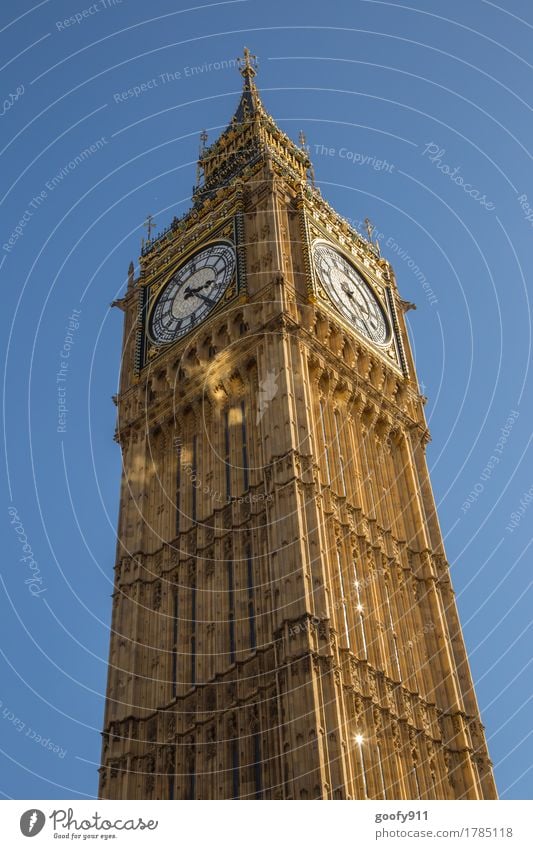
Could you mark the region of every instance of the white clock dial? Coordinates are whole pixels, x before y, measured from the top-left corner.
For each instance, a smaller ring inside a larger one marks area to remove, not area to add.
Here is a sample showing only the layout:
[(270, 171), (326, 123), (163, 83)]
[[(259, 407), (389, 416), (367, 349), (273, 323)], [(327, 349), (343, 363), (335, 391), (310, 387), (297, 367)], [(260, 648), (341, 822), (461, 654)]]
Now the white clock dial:
[(382, 307), (370, 286), (354, 265), (342, 254), (328, 243), (319, 241), (313, 245), (313, 258), (318, 275), (327, 293), (337, 308), (356, 328), (359, 332), (378, 345), (387, 345), (390, 339), (390, 328)]
[(158, 297), (151, 314), (149, 325), (149, 333), (154, 342), (161, 344), (172, 342), (187, 334), (201, 323), (218, 304), (234, 275), (236, 264), (235, 250), (229, 242), (216, 242), (198, 251), (178, 269)]

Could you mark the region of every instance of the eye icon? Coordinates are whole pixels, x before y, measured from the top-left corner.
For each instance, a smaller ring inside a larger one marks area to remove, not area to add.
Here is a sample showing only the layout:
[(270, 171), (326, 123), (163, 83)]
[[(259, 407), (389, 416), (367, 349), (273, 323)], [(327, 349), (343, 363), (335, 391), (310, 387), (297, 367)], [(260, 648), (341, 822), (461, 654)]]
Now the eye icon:
[(23, 835), (27, 837), (33, 837), (40, 833), (45, 824), (46, 818), (44, 813), (37, 809), (30, 809), (23, 813), (20, 819), (20, 829)]

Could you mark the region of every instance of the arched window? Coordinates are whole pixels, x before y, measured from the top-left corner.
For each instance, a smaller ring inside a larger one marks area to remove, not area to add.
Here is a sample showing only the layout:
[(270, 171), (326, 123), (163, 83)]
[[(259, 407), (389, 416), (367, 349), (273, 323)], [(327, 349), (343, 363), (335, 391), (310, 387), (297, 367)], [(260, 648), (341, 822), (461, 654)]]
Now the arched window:
[(347, 613), (346, 599), (341, 557), (339, 549), (337, 547), (337, 562), (339, 581), (339, 587), (341, 596), (340, 601), (342, 611), (344, 626), (346, 641), (349, 648), (350, 648), (350, 640), (349, 627)]
[(171, 657), (172, 669), (172, 693), (173, 697), (177, 697), (177, 677), (178, 661), (179, 647), (178, 643), (179, 639), (178, 616), (179, 610), (178, 604), (179, 600), (178, 595), (178, 589), (175, 589), (173, 595), (172, 628), (172, 653)]
[(181, 438), (177, 445), (177, 460), (176, 483), (176, 520), (175, 527), (176, 537), (180, 532), (181, 500), (181, 473), (182, 449)]
[(362, 602), (361, 592), (362, 586), (358, 576), (357, 566), (355, 561), (353, 565), (354, 577), (354, 586), (356, 597), (356, 614), (359, 630), (363, 657), (367, 658), (367, 645), (365, 628), (364, 609)]
[(197, 596), (196, 575), (194, 575), (191, 580), (191, 627), (190, 650), (190, 685), (193, 686), (196, 684), (196, 616)]
[(253, 563), (251, 547), (248, 543), (246, 547), (247, 573), (248, 604), (250, 649), (253, 651), (256, 647), (256, 630), (255, 611), (254, 588)]
[(386, 578), (383, 582), (384, 586), (387, 612), (388, 625), (390, 633), (393, 650), (393, 656), (396, 669), (396, 675), (399, 680), (401, 679), (401, 675), (399, 659), (398, 644), (392, 613), (388, 583)]
[(230, 440), (229, 417), (228, 410), (225, 410), (223, 415), (224, 427), (224, 446), (226, 493), (226, 498), (229, 502), (231, 499), (231, 474), (230, 451)]
[(340, 471), (340, 477), (342, 488), (342, 494), (346, 497), (346, 485), (344, 471), (345, 460), (344, 459), (341, 447), (339, 420), (339, 414), (338, 410), (335, 410), (334, 415), (337, 452), (338, 460)]
[(234, 738), (231, 742), (232, 772), (232, 797), (238, 800), (240, 791), (239, 770), (239, 747), (238, 740)]
[(324, 456), (326, 468), (326, 481), (329, 485), (331, 482), (331, 478), (329, 456), (329, 452), (327, 436), (326, 431), (325, 421), (324, 402), (321, 398), (319, 407), (320, 413), (320, 418), (322, 435), (324, 447)]
[(381, 747), (379, 741), (378, 741), (376, 745), (377, 754), (378, 758), (378, 769), (380, 777), (380, 781), (382, 790), (382, 798), (387, 799), (386, 787), (383, 768), (383, 763)]
[(235, 603), (234, 580), (234, 565), (232, 560), (228, 560), (227, 563), (228, 600), (228, 615), (229, 637), (229, 657), (230, 663), (235, 663)]
[(254, 785), (255, 789), (254, 798), (258, 799), (262, 799), (262, 767), (261, 754), (260, 735), (258, 731), (253, 732), (253, 745), (254, 767)]
[(192, 473), (191, 477), (192, 489), (192, 521), (196, 523), (197, 517), (197, 435), (194, 434), (192, 446)]
[(246, 412), (244, 399), (241, 403), (241, 412), (242, 416), (241, 421), (242, 449), (243, 482), (243, 488), (246, 493), (249, 488), (249, 467), (248, 456), (247, 435)]

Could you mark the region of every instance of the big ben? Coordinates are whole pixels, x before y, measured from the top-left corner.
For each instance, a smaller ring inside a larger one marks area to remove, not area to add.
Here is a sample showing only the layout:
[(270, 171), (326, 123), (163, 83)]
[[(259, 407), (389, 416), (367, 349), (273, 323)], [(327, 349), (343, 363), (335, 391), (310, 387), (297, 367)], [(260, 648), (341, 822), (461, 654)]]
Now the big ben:
[(143, 246), (138, 277), (131, 265), (126, 293), (118, 303), (125, 316), (116, 437), (123, 460), (107, 693), (99, 793), (105, 799), (495, 799), (496, 790), (458, 616), (426, 462), (429, 435), (404, 318), (407, 303), (401, 299), (392, 268), (372, 239), (355, 231), (320, 195), (303, 136), (297, 145), (281, 131), (263, 105), (256, 87), (256, 59), (246, 50), (240, 64), (244, 91), (227, 129), (211, 144), (203, 133), (191, 209)]

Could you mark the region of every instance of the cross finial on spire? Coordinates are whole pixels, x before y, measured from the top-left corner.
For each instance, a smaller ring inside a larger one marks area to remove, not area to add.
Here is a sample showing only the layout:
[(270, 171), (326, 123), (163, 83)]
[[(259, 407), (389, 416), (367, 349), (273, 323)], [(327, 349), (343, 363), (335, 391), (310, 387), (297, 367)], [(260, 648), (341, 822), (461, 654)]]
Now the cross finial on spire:
[(258, 64), (256, 55), (251, 53), (247, 47), (244, 47), (244, 58), (238, 58), (240, 72), (244, 79), (249, 82), (255, 77)]
[(206, 144), (208, 139), (208, 135), (207, 130), (203, 129), (200, 134), (199, 159), (197, 163), (196, 174), (196, 182), (198, 186), (201, 180), (202, 168), (201, 161), (204, 154), (206, 150)]
[(152, 232), (152, 229), (155, 223), (155, 222), (152, 215), (148, 214), (147, 218), (144, 224), (147, 230), (147, 240), (150, 241)]

